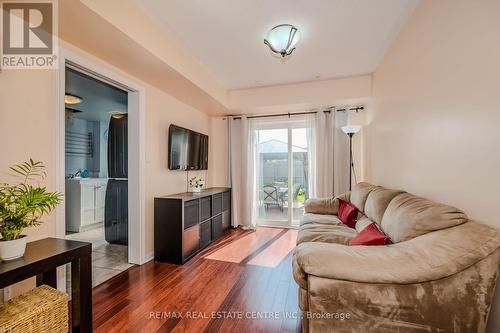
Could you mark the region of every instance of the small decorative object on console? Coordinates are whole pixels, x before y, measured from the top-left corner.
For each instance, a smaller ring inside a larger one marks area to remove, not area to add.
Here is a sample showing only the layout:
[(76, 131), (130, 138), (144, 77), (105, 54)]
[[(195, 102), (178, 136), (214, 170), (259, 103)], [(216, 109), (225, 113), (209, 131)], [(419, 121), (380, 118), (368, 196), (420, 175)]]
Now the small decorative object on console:
[(189, 180), (189, 184), (190, 192), (201, 192), (202, 189), (205, 184), (205, 182), (203, 178), (194, 176), (195, 177), (190, 178)]

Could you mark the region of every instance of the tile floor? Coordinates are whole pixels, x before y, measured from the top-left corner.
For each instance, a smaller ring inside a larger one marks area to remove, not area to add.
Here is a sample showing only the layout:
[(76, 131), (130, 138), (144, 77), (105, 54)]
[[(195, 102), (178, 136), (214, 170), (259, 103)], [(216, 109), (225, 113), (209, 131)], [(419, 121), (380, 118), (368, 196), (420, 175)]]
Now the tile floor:
[(90, 242), (92, 243), (92, 286), (94, 287), (135, 265), (128, 263), (128, 247), (124, 245), (112, 244), (105, 241), (104, 236), (104, 226), (79, 233), (71, 233), (66, 236), (67, 239)]

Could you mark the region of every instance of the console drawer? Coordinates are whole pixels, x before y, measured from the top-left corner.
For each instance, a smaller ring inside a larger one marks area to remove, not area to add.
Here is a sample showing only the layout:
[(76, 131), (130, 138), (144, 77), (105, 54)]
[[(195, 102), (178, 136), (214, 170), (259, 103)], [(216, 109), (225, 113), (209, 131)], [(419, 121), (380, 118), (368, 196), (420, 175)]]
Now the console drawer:
[(184, 204), (184, 229), (190, 228), (191, 227), (199, 223), (200, 219), (199, 218), (199, 201), (200, 200), (196, 199), (195, 200), (187, 201)]
[(212, 238), (212, 220), (208, 220), (200, 224), (200, 248), (204, 248), (206, 246), (211, 242)]

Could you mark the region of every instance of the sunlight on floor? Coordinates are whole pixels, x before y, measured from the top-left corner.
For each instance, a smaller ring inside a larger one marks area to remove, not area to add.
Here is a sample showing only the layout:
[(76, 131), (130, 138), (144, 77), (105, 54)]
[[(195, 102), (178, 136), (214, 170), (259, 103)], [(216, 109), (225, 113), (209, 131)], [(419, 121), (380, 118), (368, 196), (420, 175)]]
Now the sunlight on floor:
[(250, 260), (247, 264), (269, 267), (277, 267), (286, 256), (295, 248), (298, 231), (297, 230), (289, 229), (285, 234), (275, 241), (268, 247), (259, 254)]
[[(287, 255), (294, 248), (297, 235), (297, 230), (291, 229), (283, 233), (284, 229), (260, 227), (255, 231), (239, 239), (204, 257), (206, 259), (223, 261), (236, 263), (240, 263), (249, 259), (247, 264), (270, 267), (276, 267)], [(274, 238), (278, 236), (281, 232), (283, 235), (270, 244), (265, 245)]]

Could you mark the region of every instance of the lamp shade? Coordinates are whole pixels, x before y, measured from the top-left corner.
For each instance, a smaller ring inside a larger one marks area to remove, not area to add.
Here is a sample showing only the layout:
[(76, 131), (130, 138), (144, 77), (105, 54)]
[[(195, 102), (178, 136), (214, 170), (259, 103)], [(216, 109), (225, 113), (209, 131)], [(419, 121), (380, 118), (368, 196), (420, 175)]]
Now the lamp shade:
[(341, 127), (342, 131), (346, 134), (355, 134), (359, 132), (361, 128), (361, 126), (359, 125), (346, 125)]
[(285, 57), (291, 54), (295, 48), (300, 39), (300, 34), (297, 28), (292, 25), (288, 24), (281, 24), (271, 29), (266, 39), (264, 39), (264, 43), (269, 46), (272, 51), (279, 54), (283, 57)]

